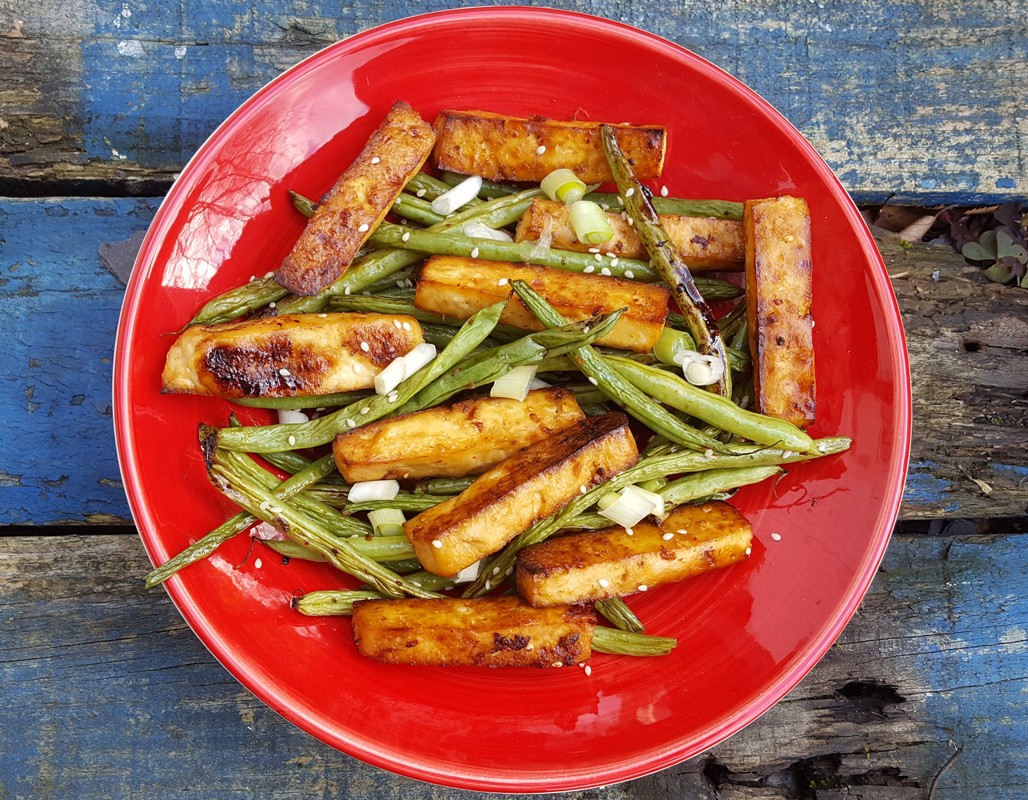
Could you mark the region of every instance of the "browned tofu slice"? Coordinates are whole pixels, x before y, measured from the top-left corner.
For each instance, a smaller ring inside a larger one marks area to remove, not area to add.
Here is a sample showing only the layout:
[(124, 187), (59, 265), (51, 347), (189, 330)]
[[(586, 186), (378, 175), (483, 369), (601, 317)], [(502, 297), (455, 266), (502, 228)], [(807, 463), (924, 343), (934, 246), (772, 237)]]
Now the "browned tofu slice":
[(746, 259), (748, 322), (751, 355), (754, 361), (753, 378), (757, 407), (761, 413), (784, 419), (800, 427), (809, 426), (815, 420), (815, 376), (811, 310), (812, 278), (810, 214), (806, 203), (802, 198), (782, 197), (747, 201), (743, 209), (747, 244)]
[[(555, 120), (541, 117), (521, 118), (481, 111), (461, 111), (445, 110), (434, 121), (437, 137), (432, 163), (439, 169), (501, 181), (539, 182), (556, 168), (569, 168), (586, 184), (613, 181), (604, 152), (600, 132), (600, 122)], [(665, 127), (659, 125), (645, 126), (618, 125), (619, 142), (626, 156), (631, 159), (636, 176), (641, 179), (658, 177), (662, 171), (666, 145)]]
[(355, 603), (352, 620), (355, 641), (360, 654), (385, 663), (411, 665), (508, 667), (537, 667), (568, 666), (586, 661), (591, 655), (593, 629), (596, 622), (595, 612), (588, 606), (534, 608), (515, 595), (472, 599), (428, 599), (372, 600)]
[(297, 242), (276, 273), (276, 280), (287, 289), (299, 295), (314, 295), (332, 283), (344, 273), (362, 245), (389, 210), (406, 183), (419, 171), (430, 153), (435, 139), (434, 131), (409, 104), (397, 101), (354, 161), (339, 178), (310, 220)]
[[(745, 249), (742, 222), (734, 220), (667, 214), (660, 214), (659, 222), (681, 258), (694, 270), (708, 270), (731, 271), (744, 269)], [(624, 258), (647, 259), (648, 255), (634, 228), (620, 212), (609, 211), (606, 215), (613, 231), (613, 238), (605, 243), (595, 245), (579, 241), (570, 223), (568, 204), (537, 198), (522, 216), (516, 229), (515, 241), (537, 241), (548, 233), (553, 248), (583, 252), (596, 248), (602, 253)]]
[(698, 506), (682, 505), (673, 510), (660, 526), (645, 522), (634, 526), (630, 536), (625, 528), (616, 527), (599, 531), (560, 536), (523, 549), (517, 555), (516, 582), (519, 594), (535, 607), (590, 601), (629, 595), (736, 563), (749, 555), (752, 538), (751, 527), (741, 513), (727, 503), (713, 502)]
[[(414, 303), (420, 309), (465, 320), (481, 309), (503, 300), (511, 294), (510, 281), (523, 280), (570, 321), (585, 320), (596, 314), (627, 308), (609, 334), (598, 340), (601, 345), (648, 353), (659, 339), (668, 311), (669, 291), (661, 286), (612, 277), (579, 273), (544, 267), (451, 256), (432, 256), (425, 263), (419, 276)], [(542, 330), (544, 326), (516, 297), (506, 307), (500, 319), (501, 323), (527, 330)]]
[(287, 315), (214, 325), (190, 327), (181, 334), (169, 350), (162, 378), (164, 392), (218, 396), (226, 398), (307, 396), (370, 388), (374, 385), (374, 377), (395, 358), (403, 356), (424, 340), (418, 320), (405, 316), (363, 313)]
[(584, 420), (528, 447), (487, 471), (463, 492), (416, 516), (403, 525), (419, 560), (426, 569), (441, 576), (452, 576), (485, 556), (497, 551), (536, 521), (561, 509), (585, 487), (596, 485), (632, 466), (638, 459), (638, 451), (625, 416), (619, 413), (611, 413)]
[(479, 474), (525, 447), (566, 428), (585, 417), (573, 393), (564, 388), (554, 387), (530, 392), (523, 402), (512, 399), (484, 397), (459, 402), (376, 422), (340, 435), (335, 440), (333, 448), (336, 464), (348, 482), (445, 476), (456, 477)]

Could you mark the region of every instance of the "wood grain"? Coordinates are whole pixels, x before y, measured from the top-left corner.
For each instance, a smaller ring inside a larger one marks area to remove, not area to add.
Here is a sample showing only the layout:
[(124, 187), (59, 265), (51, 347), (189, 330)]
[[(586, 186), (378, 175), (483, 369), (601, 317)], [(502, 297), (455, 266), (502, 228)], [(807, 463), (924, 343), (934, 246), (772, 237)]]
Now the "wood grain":
[[(0, 412), (9, 430), (0, 447), (0, 525), (97, 524), (127, 523), (129, 515), (116, 463), (110, 416), (111, 356), (123, 288), (101, 265), (97, 252), (103, 242), (125, 239), (148, 226), (158, 199), (59, 199), (0, 201), (0, 318), (8, 320), (10, 333), (0, 353), (0, 373), (7, 389), (0, 394)], [(1028, 511), (1028, 358), (1028, 291), (987, 284), (954, 253), (942, 247), (900, 245), (897, 240), (881, 233), (878, 238), (903, 311), (913, 372), (915, 424), (912, 457), (901, 516), (905, 519), (1017, 517)], [(57, 434), (57, 430), (76, 431), (74, 436)]]
[[(334, 751), (283, 720), (238, 685), (209, 655), (161, 590), (145, 591), (139, 578), (149, 566), (136, 536), (0, 537), (0, 729), (19, 734), (0, 737), (0, 797), (52, 800), (74, 797), (149, 798), (395, 798), (457, 800), (489, 797), (431, 786), (389, 774)], [(938, 800), (977, 797), (1004, 800), (1021, 798), (1028, 775), (1028, 600), (1021, 589), (1028, 562), (1024, 534), (986, 537), (896, 537), (860, 611), (828, 654), (796, 689), (754, 724), (704, 755), (655, 775), (615, 787), (563, 795), (571, 800), (656, 800), (675, 796), (693, 799), (920, 800), (955, 743), (966, 751), (943, 780)]]
[[(1022, 121), (1023, 88), (1028, 82), (1028, 26), (1020, 0), (973, 0), (963, 3), (921, 0), (883, 7), (859, 0), (804, 4), (802, 13), (783, 1), (661, 4), (601, 0), (589, 8), (593, 13), (638, 26), (693, 50), (748, 83), (804, 133), (859, 199), (969, 204), (1028, 195), (1027, 131)], [(85, 193), (112, 182), (123, 191), (143, 193), (167, 184), (212, 130), (261, 85), (304, 57), (339, 39), (406, 15), (459, 5), (448, 0), (430, 0), (413, 8), (397, 0), (362, 0), (343, 6), (323, 0), (292, 4), (259, 3), (255, 0), (186, 0), (172, 4), (102, 3), (97, 9), (84, 3), (39, 4), (24, 0), (0, 1), (0, 191), (37, 194), (51, 190)], [(580, 9), (574, 0), (557, 0), (547, 5)]]

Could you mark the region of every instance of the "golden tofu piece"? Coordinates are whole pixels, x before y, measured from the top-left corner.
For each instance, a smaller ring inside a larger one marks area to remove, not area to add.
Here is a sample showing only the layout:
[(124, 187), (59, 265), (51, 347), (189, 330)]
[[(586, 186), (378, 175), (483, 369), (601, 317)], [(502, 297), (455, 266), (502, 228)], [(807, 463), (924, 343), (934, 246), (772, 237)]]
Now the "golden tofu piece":
[(462, 401), (380, 421), (339, 435), (333, 445), (335, 460), (340, 472), (348, 482), (445, 476), (456, 477), (479, 474), (525, 447), (583, 419), (584, 415), (572, 392), (559, 386), (531, 391), (523, 402), (512, 399), (484, 397)]
[(743, 207), (747, 246), (746, 259), (748, 328), (751, 355), (754, 363), (753, 378), (757, 409), (762, 413), (789, 421), (800, 428), (813, 424), (815, 417), (815, 375), (811, 311), (812, 277), (810, 214), (806, 203), (802, 198), (782, 197), (747, 201)]
[[(730, 271), (743, 269), (745, 257), (743, 226), (740, 221), (669, 214), (660, 214), (659, 222), (681, 258), (695, 271)], [(595, 245), (579, 241), (570, 223), (568, 204), (544, 199), (536, 199), (522, 216), (516, 230), (515, 241), (537, 241), (548, 233), (552, 237), (551, 246), (558, 249), (587, 252), (596, 247), (602, 253), (621, 258), (648, 259), (648, 254), (634, 229), (620, 212), (608, 211), (606, 217), (613, 231), (613, 237), (609, 241)]]
[(586, 419), (530, 446), (485, 472), (463, 492), (419, 514), (404, 524), (404, 530), (424, 568), (440, 576), (454, 576), (461, 570), (499, 549), (538, 520), (558, 511), (581, 492), (581, 486), (592, 487), (636, 464), (638, 451), (625, 416), (617, 412)]
[[(669, 292), (665, 287), (618, 278), (573, 272), (551, 268), (451, 256), (432, 256), (425, 262), (418, 280), (414, 303), (417, 308), (464, 320), (481, 309), (507, 298), (511, 292), (510, 281), (523, 280), (570, 321), (586, 320), (594, 315), (626, 309), (609, 334), (598, 340), (598, 344), (648, 353), (659, 339), (668, 311)], [(545, 327), (515, 296), (507, 305), (500, 319), (501, 323), (526, 330), (541, 330)]]
[(434, 131), (409, 104), (397, 101), (354, 161), (339, 178), (310, 220), (297, 242), (274, 276), (280, 284), (296, 294), (314, 295), (332, 283), (344, 273), (360, 248), (386, 214), (405, 185), (421, 168), (431, 151), (435, 138)]
[[(445, 110), (434, 121), (437, 138), (432, 161), (438, 169), (469, 175), (477, 175), (492, 181), (539, 182), (556, 168), (570, 169), (586, 184), (608, 182), (613, 180), (605, 155), (600, 134), (600, 122), (555, 120), (541, 117), (520, 118), (482, 111), (461, 111)], [(660, 177), (666, 148), (666, 133), (663, 125), (641, 126), (617, 125), (619, 142), (626, 156), (631, 159), (636, 176), (641, 179)]]
[(590, 659), (595, 613), (589, 606), (555, 606), (543, 609), (534, 608), (515, 595), (472, 599), (413, 599), (360, 601), (354, 605), (352, 621), (355, 641), (360, 654), (385, 663), (411, 665), (505, 667), (537, 667), (570, 666)]
[(335, 313), (286, 315), (185, 329), (169, 350), (162, 376), (163, 391), (234, 398), (309, 396), (373, 387), (375, 376), (394, 359), (404, 355), (424, 341), (420, 324), (412, 317), (369, 313)]
[(634, 526), (630, 536), (625, 528), (615, 527), (601, 531), (564, 535), (522, 549), (517, 555), (516, 582), (519, 594), (534, 606), (547, 606), (625, 596), (733, 564), (747, 558), (752, 540), (751, 526), (740, 512), (723, 501), (700, 505), (679, 505), (659, 526), (646, 522)]

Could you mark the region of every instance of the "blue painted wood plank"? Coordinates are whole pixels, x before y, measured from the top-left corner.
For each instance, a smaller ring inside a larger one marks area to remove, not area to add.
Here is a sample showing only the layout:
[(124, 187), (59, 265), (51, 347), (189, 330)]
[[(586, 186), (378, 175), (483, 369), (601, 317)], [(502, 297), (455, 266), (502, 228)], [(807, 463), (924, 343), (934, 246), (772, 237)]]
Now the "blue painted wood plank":
[(46, 524), (62, 522), (121, 522), (129, 517), (114, 453), (111, 402), (111, 375), (114, 339), (124, 287), (101, 266), (96, 250), (102, 242), (127, 238), (148, 226), (155, 208), (153, 200), (71, 200), (5, 201), (0, 204), (0, 310), (5, 340), (0, 352), (0, 418), (5, 430), (0, 442), (0, 524)]
[[(437, 788), (389, 774), (337, 753), (292, 726), (247, 693), (218, 665), (184, 624), (162, 590), (144, 591), (138, 579), (149, 564), (137, 539), (128, 536), (0, 537), (0, 730), (16, 734), (0, 736), (0, 797), (52, 800), (68, 798), (350, 798), (354, 800), (484, 800), (488, 795)], [(654, 776), (605, 789), (564, 795), (571, 800), (640, 800), (778, 797), (775, 787), (800, 786), (810, 799), (922, 800), (953, 742), (966, 750), (942, 783), (937, 800), (986, 797), (995, 800), (1022, 799), (1028, 774), (1028, 603), (1023, 587), (1028, 562), (1025, 534), (989, 537), (896, 537), (862, 607), (837, 644), (794, 691), (757, 722), (704, 755)]]
[[(975, 203), (1028, 196), (1025, 132), (1018, 125), (1028, 71), (1028, 29), (1020, 0), (975, 0), (958, 4), (927, 0), (882, 5), (860, 0), (789, 2), (664, 3), (597, 0), (591, 12), (644, 28), (697, 52), (743, 80), (784, 113), (812, 141), (857, 199), (871, 201)], [(92, 6), (72, 3), (67, 14), (55, 14), (26, 0), (0, 0), (0, 18), (14, 20), (13, 32), (0, 38), (15, 67), (0, 74), (0, 91), (13, 98), (0, 115), (0, 179), (167, 178), (178, 169), (215, 126), (257, 88), (301, 58), (334, 41), (402, 16), (473, 3), (431, 0), (413, 6), (396, 0), (362, 0), (341, 6), (324, 0), (290, 3), (273, 0), (187, 0), (174, 4), (103, 1)], [(572, 0), (557, 0), (547, 5), (576, 10), (581, 6)]]

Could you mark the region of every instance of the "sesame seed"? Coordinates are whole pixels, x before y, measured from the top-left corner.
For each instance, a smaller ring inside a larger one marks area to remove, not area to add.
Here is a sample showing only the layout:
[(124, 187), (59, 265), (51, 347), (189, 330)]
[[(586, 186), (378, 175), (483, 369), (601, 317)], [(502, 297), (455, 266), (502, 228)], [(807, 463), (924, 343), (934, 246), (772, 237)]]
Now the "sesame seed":
[(347, 426), (352, 429), (356, 427), (356, 422), (352, 419), (346, 419), (345, 421)]
[(273, 271), (269, 271), (262, 277), (267, 278), (271, 278), (274, 274), (274, 272)]
[(366, 223), (362, 223), (358, 228), (358, 232), (367, 232), (370, 228), (370, 226)]
[(402, 323), (402, 329), (405, 331), (410, 332), (412, 331), (412, 327), (410, 323), (406, 321)]
[(372, 158), (370, 163), (372, 164), (376, 164), (380, 163), (381, 159), (376, 156)]
[(635, 192), (635, 191), (634, 187), (631, 187), (627, 189), (625, 193), (625, 197), (631, 197)]
[(641, 584), (637, 587), (637, 591), (644, 592), (648, 590), (648, 586), (645, 584)]
[(775, 541), (780, 541), (782, 537), (779, 533), (776, 532), (771, 534), (771, 539)]
[(793, 235), (789, 234), (783, 237), (783, 238), (785, 242), (790, 242), (794, 241), (795, 237)]
[(752, 547), (747, 547), (745, 551), (745, 555), (747, 556), (751, 555), (752, 551)]
[(588, 376), (588, 380), (593, 386), (598, 385), (598, 383), (597, 379), (592, 376)]
[(815, 320), (811, 320), (811, 323), (810, 326), (812, 330), (815, 326)]
[(287, 440), (289, 445), (293, 447), (296, 443), (296, 439), (294, 435), (290, 435)]
[(365, 406), (361, 408), (360, 412), (363, 416), (371, 412), (369, 406)]
[(687, 534), (687, 530), (685, 529), (677, 529), (677, 533), (681, 535), (685, 535)]
[(348, 295), (347, 296), (351, 294), (351, 290), (350, 287), (345, 287), (344, 290), (344, 295)]
[(497, 565), (496, 567), (493, 567), (492, 572), (493, 575), (499, 575), (500, 571), (500, 569)]
[(277, 307), (277, 303), (273, 301), (268, 304), (269, 308), (271, 308), (273, 309)]
[(534, 649), (534, 644), (530, 642), (526, 647), (525, 649), (526, 651), (530, 651)]
[(484, 584), (484, 588), (489, 591), (492, 587), (492, 581), (487, 579)]
[(707, 449), (704, 454), (706, 458), (710, 459), (714, 458), (714, 453), (712, 449)]
[(389, 402), (393, 403), (397, 402), (398, 398), (398, 392), (394, 392), (390, 393), (387, 398)]
[(360, 346), (361, 350), (365, 352), (370, 352), (370, 344), (365, 341), (361, 341)]
[(600, 271), (600, 274), (606, 276), (610, 276), (612, 275), (611, 271), (607, 267), (603, 267)]
[(285, 377), (289, 377), (291, 373), (290, 372), (287, 368), (281, 368), (279, 371), (280, 376)]
[(609, 580), (602, 578), (598, 580), (598, 582), (599, 586), (603, 588), (609, 588), (610, 584)]
[(399, 288), (405, 288), (406, 282), (405, 280), (397, 280), (399, 281), (395, 281), (395, 285)]
[(537, 155), (541, 155), (545, 153), (546, 151), (546, 146), (544, 145), (539, 145), (536, 150)]
[(253, 282), (256, 278), (256, 276), (254, 275), (250, 275), (249, 280), (251, 282)]
[(259, 558), (257, 558), (254, 563), (254, 567), (257, 569), (261, 569), (262, 567), (262, 560)]
[(478, 258), (480, 252), (478, 247), (477, 246), (472, 249), (470, 254), (471, 258)]
[(635, 275), (633, 271), (631, 270), (627, 270), (624, 272), (624, 276), (629, 279), (634, 279)]
[(589, 247), (588, 252), (592, 254), (595, 254), (600, 252), (600, 248), (590, 248)]
[(666, 533), (662, 535), (662, 539), (666, 541), (671, 540), (674, 536), (674, 534), (670, 533)]
[(591, 326), (587, 325), (586, 324), (583, 328), (583, 332), (585, 333), (589, 333), (591, 329)]
[(401, 320), (395, 319), (393, 321), (394, 326), (398, 329), (402, 329), (402, 325), (400, 321)]
[(627, 217), (626, 221), (629, 226), (633, 226), (634, 222), (633, 218), (629, 216), (630, 217)]
[(416, 192), (416, 196), (419, 198), (423, 198), (426, 194), (426, 190), (424, 189), (420, 189)]
[(500, 278), (497, 282), (498, 287), (499, 286), (503, 286), (508, 284), (509, 283), (509, 279), (505, 277), (504, 278)]
[(354, 362), (352, 366), (352, 369), (355, 374), (361, 374), (363, 371), (363, 366), (359, 363)]
[(442, 541), (437, 539), (432, 541), (432, 545), (437, 549), (441, 549), (443, 546)]
[(625, 530), (626, 534), (630, 536), (634, 536), (634, 529), (630, 527), (626, 527)]
[(624, 204), (624, 202), (620, 195), (617, 196), (617, 202), (620, 203), (618, 204), (623, 206)]
[(619, 262), (619, 261), (618, 257), (614, 256), (615, 257), (611, 257), (610, 264), (610, 266), (616, 266)]
[(410, 239), (410, 233), (409, 231), (405, 231), (402, 235), (401, 237), (401, 241), (406, 242)]
[(823, 443), (819, 443), (817, 446), (818, 451), (822, 453), (826, 452), (827, 448), (827, 446)]
[(580, 488), (580, 492), (583, 494), (587, 494), (589, 488), (585, 485), (581, 485)]
[(552, 662), (551, 666), (556, 668), (558, 667), (562, 667), (563, 663), (560, 661), (556, 661)]
[(669, 191), (667, 185), (663, 185), (660, 190), (660, 194), (662, 197), (666, 197), (669, 195)]
[(587, 274), (592, 273), (595, 271), (595, 267), (592, 265), (588, 265), (584, 268), (583, 272)]
[(597, 251), (594, 255), (595, 260), (599, 262), (602, 262), (602, 255), (598, 252)]
[(591, 666), (587, 665), (585, 665), (584, 670), (584, 672), (586, 676), (590, 676), (592, 671)]

